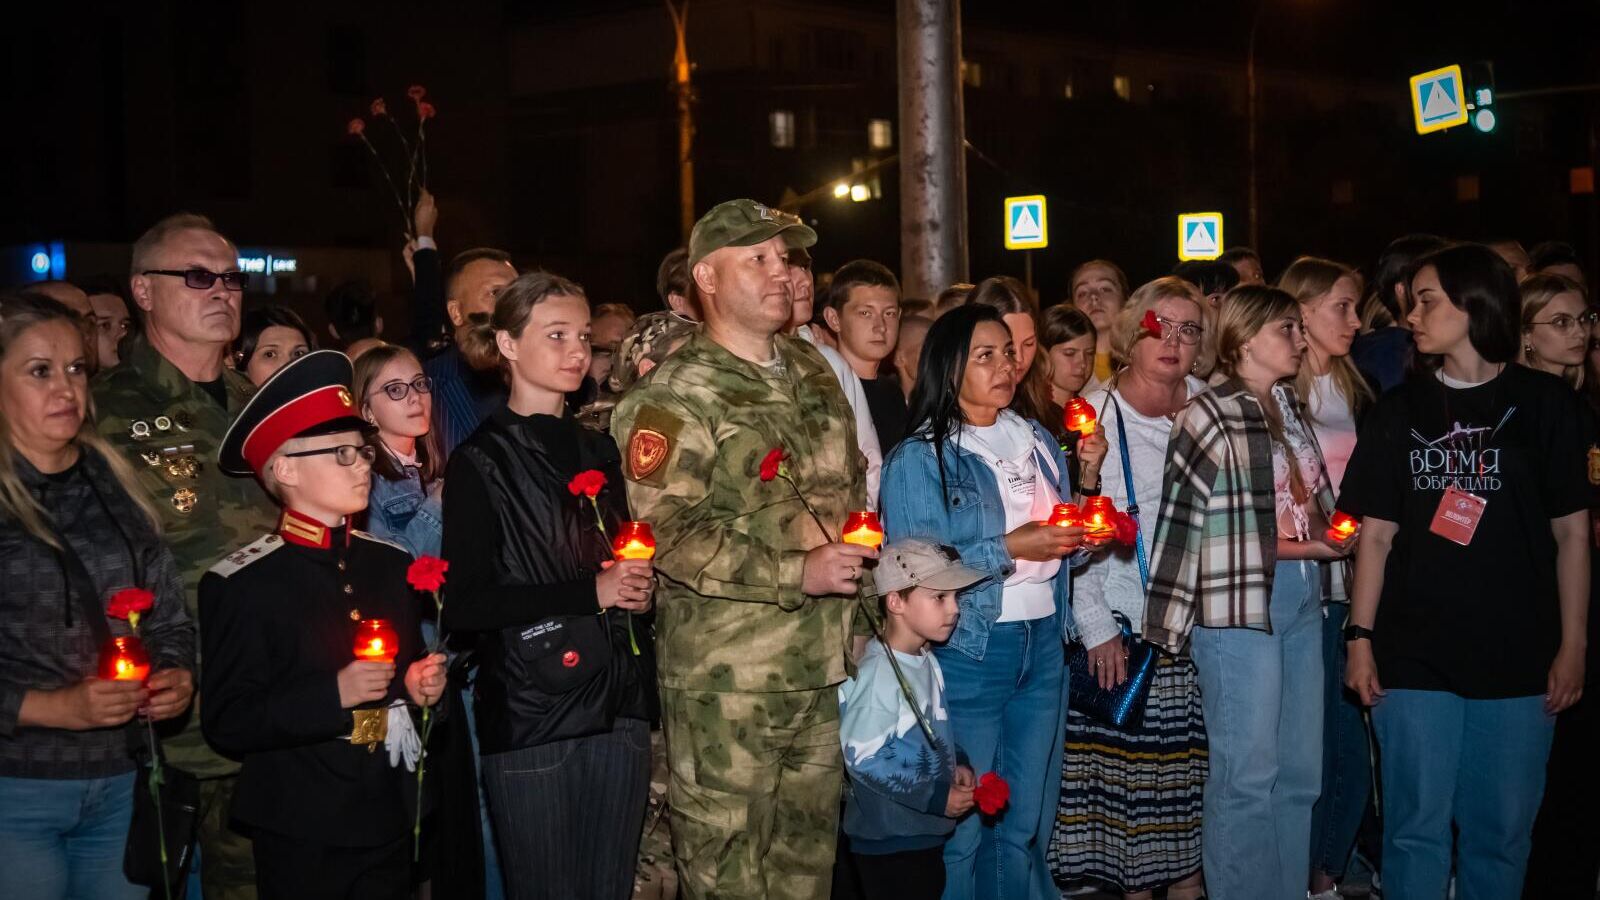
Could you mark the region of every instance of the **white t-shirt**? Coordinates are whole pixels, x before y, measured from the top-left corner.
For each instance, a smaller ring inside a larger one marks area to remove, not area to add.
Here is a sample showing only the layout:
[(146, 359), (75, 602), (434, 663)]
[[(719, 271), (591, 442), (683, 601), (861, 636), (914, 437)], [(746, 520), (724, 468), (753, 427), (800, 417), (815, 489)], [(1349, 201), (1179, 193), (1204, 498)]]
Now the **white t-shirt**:
[[(1114, 544), (1075, 574), (1073, 600), (1075, 619), (1085, 646), (1094, 647), (1116, 636), (1121, 630), (1112, 613), (1123, 612), (1137, 634), (1142, 628), (1146, 598), (1134, 546)], [(1139, 526), (1149, 560), (1161, 507), (1165, 465), (1173, 421), (1165, 416), (1148, 417), (1140, 414), (1119, 392), (1115, 394), (1128, 435), (1128, 445), (1135, 497), (1139, 510)], [(1107, 391), (1103, 388), (1086, 393), (1085, 398), (1095, 409), (1110, 446), (1100, 472), (1101, 494), (1111, 499), (1118, 510), (1128, 509), (1128, 501), (1120, 448), (1121, 435), (1116, 411), (1109, 405)], [(1189, 398), (1206, 389), (1206, 383), (1190, 376), (1185, 382)]]
[(821, 354), (832, 369), (855, 416), (858, 447), (866, 462), (865, 476), (869, 509), (877, 510), (883, 457), (862, 382), (839, 353), (831, 347), (818, 341), (811, 332), (811, 325), (801, 325), (795, 335), (813, 345)]
[[(1047, 520), (1055, 504), (1060, 502), (1054, 485), (1059, 475), (1050, 469), (1041, 471), (1038, 459), (1041, 453), (1049, 461), (1051, 448), (1040, 443), (1031, 426), (1014, 412), (1002, 409), (994, 425), (981, 427), (963, 426), (959, 437), (960, 447), (984, 460), (994, 474), (1005, 510), (1006, 534), (1028, 522)], [(1016, 559), (1014, 572), (1004, 583), (999, 622), (1035, 620), (1048, 617), (1055, 611), (1053, 582), (1060, 568), (1060, 560), (1042, 562)]]
[(1349, 402), (1336, 386), (1331, 373), (1315, 377), (1309, 402), (1311, 424), (1326, 463), (1331, 487), (1337, 492), (1342, 482), (1345, 470), (1357, 440), (1357, 429)]

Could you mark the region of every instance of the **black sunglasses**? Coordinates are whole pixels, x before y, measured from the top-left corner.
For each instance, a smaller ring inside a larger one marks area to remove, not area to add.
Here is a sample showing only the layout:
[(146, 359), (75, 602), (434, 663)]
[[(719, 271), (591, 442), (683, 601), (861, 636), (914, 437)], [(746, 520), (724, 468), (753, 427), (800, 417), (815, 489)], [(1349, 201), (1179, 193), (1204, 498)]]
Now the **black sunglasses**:
[(183, 278), (186, 287), (198, 290), (208, 290), (214, 285), (217, 279), (221, 279), (225, 288), (231, 291), (241, 291), (245, 288), (248, 276), (244, 272), (234, 271), (215, 273), (201, 268), (193, 268), (184, 270), (144, 270), (141, 275), (163, 275)]
[(282, 456), (296, 458), (330, 454), (335, 455), (337, 463), (342, 466), (350, 466), (354, 465), (358, 456), (370, 464), (375, 460), (376, 452), (376, 447), (369, 444), (357, 446), (345, 444), (333, 447), (288, 453)]
[(415, 391), (419, 394), (426, 394), (431, 393), (432, 379), (425, 375), (419, 375), (408, 383), (403, 381), (395, 381), (382, 385), (381, 390), (393, 401), (403, 401), (410, 391)]

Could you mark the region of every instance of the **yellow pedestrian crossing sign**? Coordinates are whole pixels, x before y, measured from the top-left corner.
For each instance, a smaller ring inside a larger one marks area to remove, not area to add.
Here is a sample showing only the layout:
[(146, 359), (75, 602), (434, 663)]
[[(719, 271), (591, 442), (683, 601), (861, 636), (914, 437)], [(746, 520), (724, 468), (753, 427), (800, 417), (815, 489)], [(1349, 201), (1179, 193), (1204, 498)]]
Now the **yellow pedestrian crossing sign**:
[(1185, 213), (1178, 216), (1178, 254), (1180, 261), (1217, 259), (1223, 253), (1223, 216), (1220, 212)]
[(1005, 198), (1005, 248), (1010, 249), (1041, 249), (1047, 247), (1048, 239), (1046, 208), (1046, 199), (1042, 194)]
[(1468, 122), (1468, 113), (1463, 91), (1463, 77), (1460, 65), (1451, 65), (1412, 76), (1410, 80), (1410, 92), (1417, 134), (1425, 134), (1450, 128)]

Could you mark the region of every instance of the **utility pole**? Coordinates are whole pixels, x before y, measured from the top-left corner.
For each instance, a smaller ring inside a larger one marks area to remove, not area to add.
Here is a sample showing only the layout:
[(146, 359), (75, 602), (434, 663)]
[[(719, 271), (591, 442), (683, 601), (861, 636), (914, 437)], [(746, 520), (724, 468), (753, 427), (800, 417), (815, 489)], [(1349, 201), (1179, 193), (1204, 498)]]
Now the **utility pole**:
[(1257, 146), (1258, 114), (1258, 90), (1256, 70), (1256, 57), (1257, 37), (1265, 0), (1257, 5), (1252, 19), (1246, 63), (1248, 138), (1248, 227), (1250, 246), (1259, 253), (1261, 249), (1259, 234), (1259, 196)]
[(675, 30), (675, 48), (673, 66), (678, 125), (679, 190), (681, 239), (686, 245), (697, 217), (694, 186), (692, 97), (691, 78), (691, 66), (687, 52), (686, 27), (688, 0), (664, 0)]
[(897, 0), (899, 99), (901, 130), (900, 175), (901, 203), (902, 281), (906, 297), (931, 299), (950, 284), (968, 280), (968, 251), (964, 122), (961, 76), (960, 0)]

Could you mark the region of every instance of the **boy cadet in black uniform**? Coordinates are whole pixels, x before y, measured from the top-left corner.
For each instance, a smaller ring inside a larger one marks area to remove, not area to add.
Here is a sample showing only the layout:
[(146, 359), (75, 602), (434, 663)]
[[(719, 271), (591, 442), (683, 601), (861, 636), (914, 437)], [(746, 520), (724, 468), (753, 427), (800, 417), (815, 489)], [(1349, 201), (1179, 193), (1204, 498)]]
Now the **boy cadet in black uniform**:
[[(263, 385), (233, 423), (220, 448), (220, 468), (232, 475), (256, 475), (283, 507), (279, 529), (221, 560), (201, 581), (199, 595), (204, 632), (203, 730), (210, 744), (243, 762), (232, 810), (233, 826), (252, 835), (260, 898), (407, 898), (412, 831), (416, 806), (414, 765), (419, 748), (407, 703), (433, 705), (444, 688), (443, 654), (425, 655), (418, 623), (423, 598), (407, 585), (408, 553), (349, 527), (347, 518), (367, 507), (372, 450), (350, 398), (352, 363), (338, 351), (316, 351), (289, 364)], [(400, 638), (395, 663), (355, 660), (353, 646), (362, 619), (387, 619)]]

